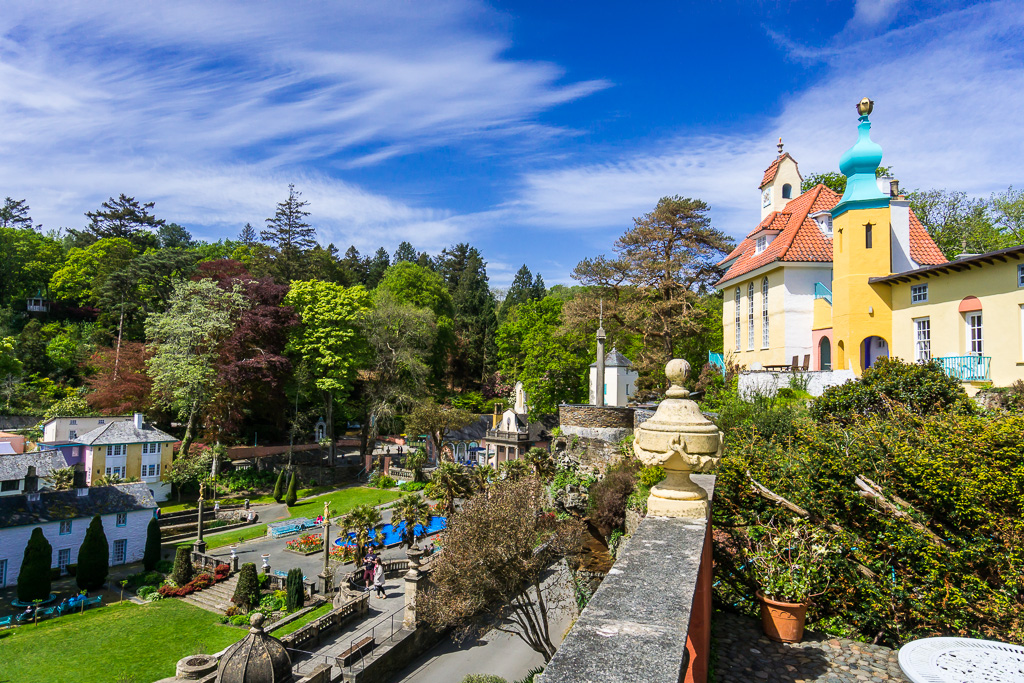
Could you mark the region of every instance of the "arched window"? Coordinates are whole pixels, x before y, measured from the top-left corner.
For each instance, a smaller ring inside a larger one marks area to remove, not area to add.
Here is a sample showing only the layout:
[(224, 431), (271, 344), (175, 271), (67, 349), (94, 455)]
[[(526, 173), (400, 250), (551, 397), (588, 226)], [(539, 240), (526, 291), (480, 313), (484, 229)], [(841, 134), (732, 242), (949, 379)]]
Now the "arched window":
[(790, 199), (792, 196), (792, 186), (789, 184), (784, 184), (782, 188), (782, 199)]
[(735, 294), (735, 349), (738, 353), (741, 349), (741, 291), (740, 287), (736, 287)]
[(769, 323), (768, 302), (769, 282), (767, 277), (764, 277), (762, 283), (762, 348), (769, 348)]
[(754, 315), (754, 284), (752, 281), (748, 286), (748, 350), (754, 350), (755, 346)]

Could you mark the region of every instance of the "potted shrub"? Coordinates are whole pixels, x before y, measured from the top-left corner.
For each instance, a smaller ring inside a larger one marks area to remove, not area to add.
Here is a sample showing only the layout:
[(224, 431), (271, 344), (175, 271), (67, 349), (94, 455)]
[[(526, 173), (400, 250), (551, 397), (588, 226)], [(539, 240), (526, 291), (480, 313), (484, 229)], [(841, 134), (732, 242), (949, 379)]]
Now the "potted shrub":
[(759, 589), (756, 594), (761, 606), (762, 627), (766, 637), (779, 642), (799, 642), (803, 635), (807, 608), (811, 598), (823, 593), (828, 581), (828, 566), (826, 560), (828, 544), (823, 532), (814, 530), (804, 522), (790, 526), (780, 526), (770, 522), (767, 526), (752, 528), (750, 532), (751, 548), (747, 553), (748, 566)]

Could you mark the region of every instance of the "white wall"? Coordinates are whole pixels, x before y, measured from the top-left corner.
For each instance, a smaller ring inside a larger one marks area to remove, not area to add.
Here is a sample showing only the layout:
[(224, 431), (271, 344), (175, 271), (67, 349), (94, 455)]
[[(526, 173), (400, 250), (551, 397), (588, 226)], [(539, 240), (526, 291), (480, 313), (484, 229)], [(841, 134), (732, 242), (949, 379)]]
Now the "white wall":
[(789, 362), (793, 356), (798, 356), (802, 366), (804, 355), (813, 354), (812, 328), (813, 324), (815, 283), (820, 282), (831, 289), (831, 263), (823, 267), (788, 267), (783, 269), (785, 284), (783, 289), (785, 320), (785, 337), (784, 344), (786, 349), (785, 362)]
[[(60, 522), (51, 522), (40, 524), (0, 529), (0, 560), (7, 559), (7, 570), (3, 585), (16, 585), (27, 543), (34, 529), (40, 527), (52, 548), (52, 567), (58, 567), (59, 549), (70, 548), (70, 563), (75, 564), (78, 560), (78, 552), (92, 517), (73, 519), (71, 534), (59, 535)], [(114, 540), (127, 539), (126, 559), (127, 563), (141, 561), (144, 555), (146, 535), (149, 522), (153, 515), (152, 509), (128, 512), (127, 525), (123, 527), (116, 527), (116, 514), (102, 515), (103, 528), (110, 548), (112, 566), (113, 565)]]
[[(624, 407), (628, 405), (628, 401), (636, 392), (636, 383), (639, 375), (634, 369), (623, 367), (605, 367), (605, 383), (607, 388), (604, 405), (611, 406)], [(596, 368), (591, 366), (589, 376), (590, 405), (596, 405)]]
[[(739, 376), (738, 391), (741, 397), (748, 399), (759, 393), (765, 395), (774, 395), (778, 389), (790, 386), (790, 381), (794, 373), (788, 372), (741, 372)], [(839, 385), (856, 378), (852, 370), (834, 370), (829, 372), (819, 372), (795, 373), (798, 377), (807, 378), (807, 392), (814, 396), (821, 396), (828, 387)]]

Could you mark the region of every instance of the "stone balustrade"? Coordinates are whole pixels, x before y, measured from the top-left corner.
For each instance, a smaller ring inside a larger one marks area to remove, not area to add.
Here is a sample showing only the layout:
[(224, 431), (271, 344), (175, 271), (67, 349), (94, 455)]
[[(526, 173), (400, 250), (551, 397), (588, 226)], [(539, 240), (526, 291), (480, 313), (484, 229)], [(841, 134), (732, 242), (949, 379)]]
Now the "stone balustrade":
[(288, 648), (302, 650), (319, 643), (322, 637), (341, 628), (348, 623), (365, 615), (368, 610), (369, 595), (363, 594), (358, 596), (354, 596), (328, 613), (297, 630), (281, 638), (281, 642)]

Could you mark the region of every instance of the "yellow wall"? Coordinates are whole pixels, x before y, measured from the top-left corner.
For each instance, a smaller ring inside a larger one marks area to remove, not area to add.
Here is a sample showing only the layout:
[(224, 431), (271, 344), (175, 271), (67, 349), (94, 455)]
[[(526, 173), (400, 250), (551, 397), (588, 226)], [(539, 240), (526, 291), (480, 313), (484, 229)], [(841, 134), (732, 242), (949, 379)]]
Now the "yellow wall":
[[(755, 362), (765, 365), (787, 363), (785, 343), (785, 291), (783, 269), (778, 268), (766, 273), (759, 274), (755, 277), (735, 281), (723, 289), (723, 339), (724, 355), (735, 363), (748, 368)], [(769, 282), (768, 304), (769, 322), (769, 348), (763, 346), (762, 304), (762, 282), (766, 276)], [(749, 286), (752, 282), (754, 286), (754, 349), (750, 350), (748, 340)], [(738, 353), (735, 344), (735, 291), (738, 286), (741, 291), (741, 307), (740, 316), (741, 344)]]
[[(141, 477), (142, 451), (142, 444), (126, 444), (126, 477)], [(106, 456), (108, 446), (93, 446), (92, 451), (92, 462), (91, 469), (92, 479), (101, 476), (105, 473)], [(162, 443), (160, 452), (161, 468), (160, 479), (164, 479), (167, 469), (171, 466), (173, 443)]]
[[(860, 347), (863, 340), (870, 336), (880, 336), (892, 345), (891, 291), (889, 285), (870, 285), (868, 278), (891, 274), (891, 256), (890, 252), (891, 232), (889, 207), (869, 209), (849, 210), (833, 220), (833, 295), (832, 318), (833, 338), (833, 367), (837, 369), (850, 368), (859, 375), (862, 371)], [(872, 248), (866, 248), (865, 224), (872, 223)]]
[(832, 325), (833, 307), (826, 299), (815, 299), (814, 304), (812, 330), (817, 330), (830, 329)]
[[(968, 355), (969, 350), (965, 315), (958, 311), (960, 303), (967, 296), (977, 296), (982, 305), (983, 355), (991, 357), (990, 375), (994, 386), (1007, 386), (1024, 377), (1024, 309), (1024, 289), (1018, 287), (1017, 265), (1024, 262), (1010, 258), (1007, 263), (996, 263), (958, 272), (950, 272), (909, 282), (892, 285), (893, 316), (892, 355), (908, 360), (915, 360), (915, 318), (929, 317), (931, 327), (931, 352), (933, 357)], [(928, 299), (927, 303), (911, 304), (911, 285), (928, 284)]]

